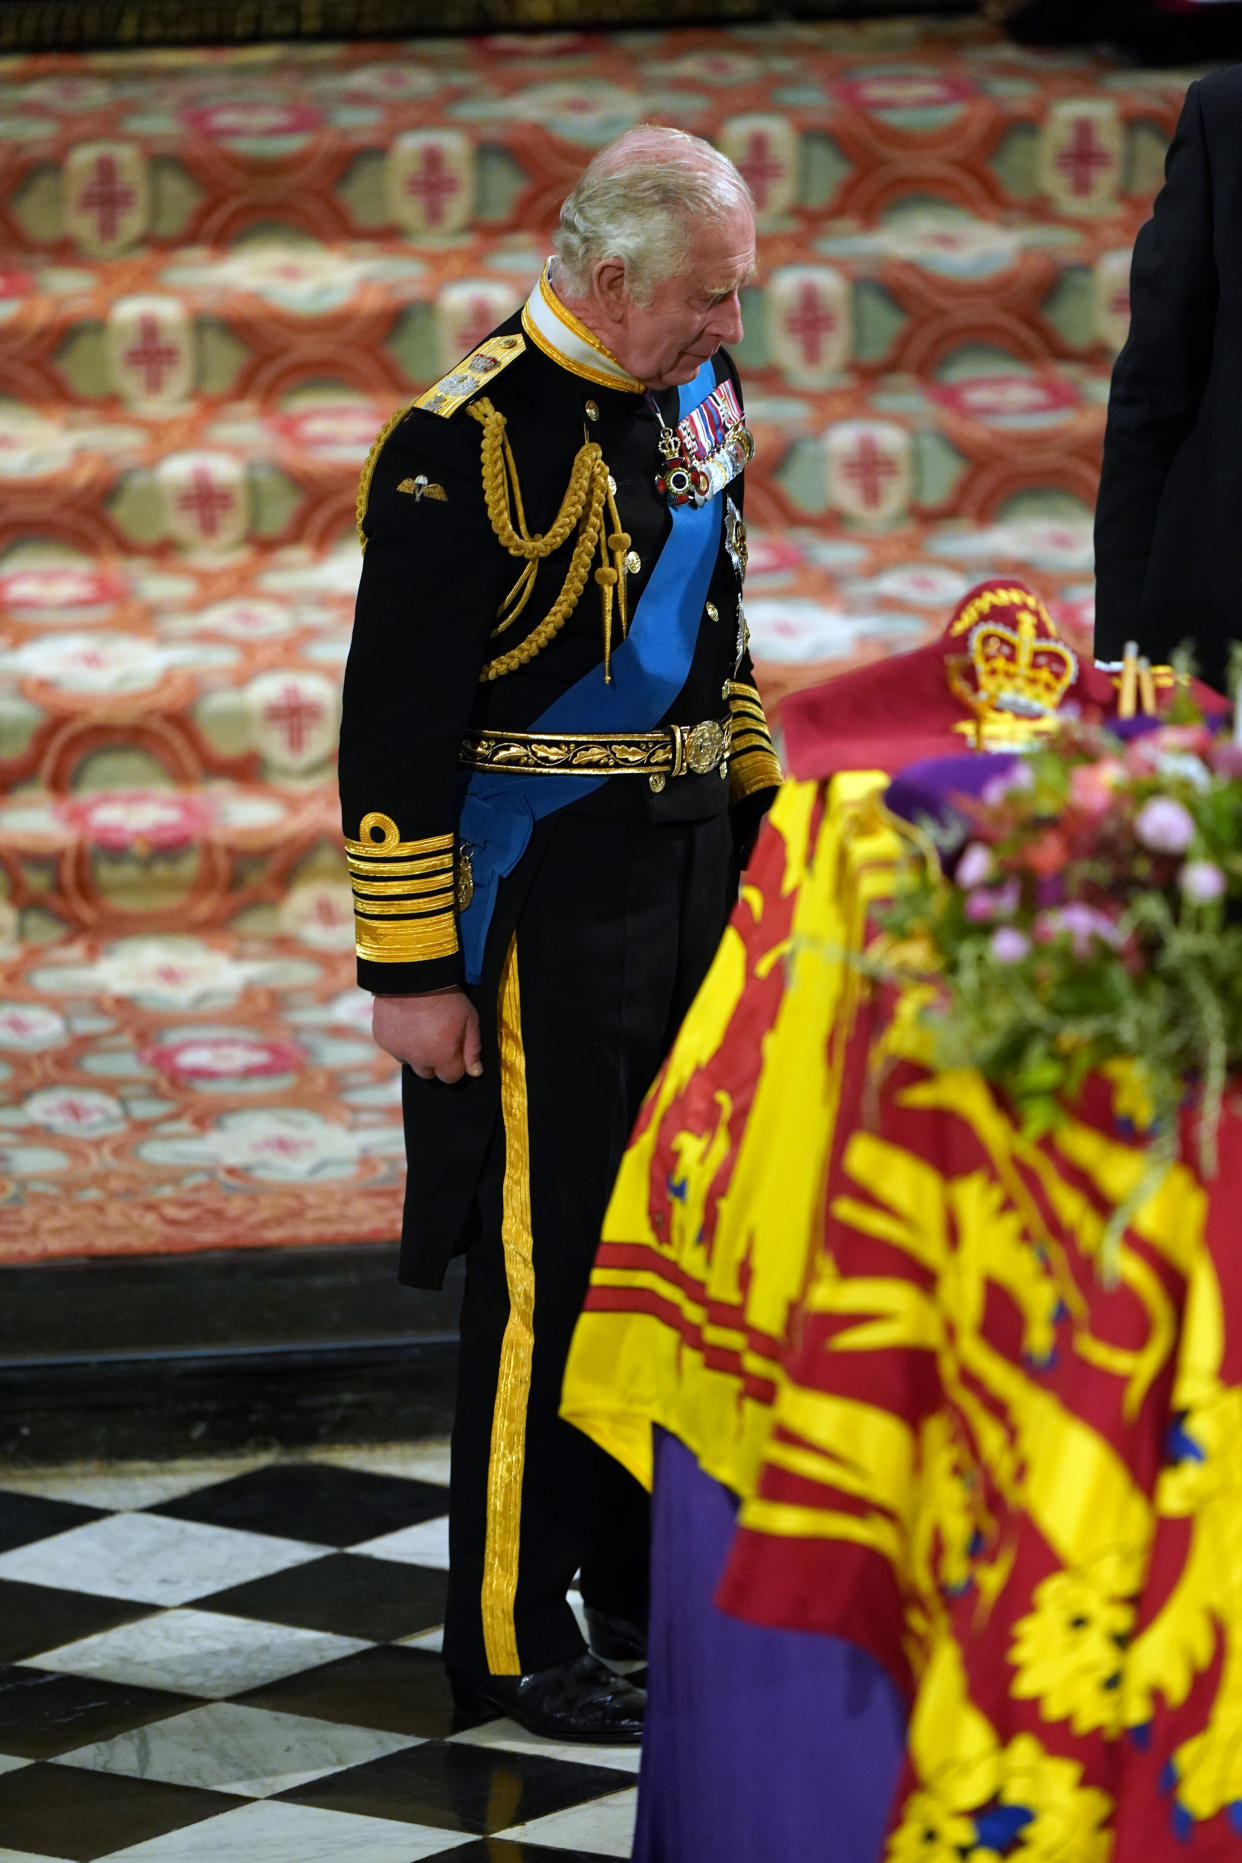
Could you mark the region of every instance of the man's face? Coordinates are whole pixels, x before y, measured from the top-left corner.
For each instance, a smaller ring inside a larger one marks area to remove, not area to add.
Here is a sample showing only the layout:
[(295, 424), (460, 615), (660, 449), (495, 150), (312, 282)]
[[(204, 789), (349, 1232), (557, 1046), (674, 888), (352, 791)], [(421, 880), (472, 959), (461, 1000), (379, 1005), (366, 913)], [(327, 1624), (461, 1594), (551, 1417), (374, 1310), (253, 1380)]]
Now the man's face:
[(755, 267), (755, 230), (751, 210), (740, 205), (730, 216), (694, 230), (683, 268), (675, 275), (658, 283), (647, 306), (639, 306), (626, 294), (623, 326), (611, 334), (610, 346), (622, 366), (652, 389), (687, 384), (721, 345), (739, 342), (743, 330), (738, 292)]

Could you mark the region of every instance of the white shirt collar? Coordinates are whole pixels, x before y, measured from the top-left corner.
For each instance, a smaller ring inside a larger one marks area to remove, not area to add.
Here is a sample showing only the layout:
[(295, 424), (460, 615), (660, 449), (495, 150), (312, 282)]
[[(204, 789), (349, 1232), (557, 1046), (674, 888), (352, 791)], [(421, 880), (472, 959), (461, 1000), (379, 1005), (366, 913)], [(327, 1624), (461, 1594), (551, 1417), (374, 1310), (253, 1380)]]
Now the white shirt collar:
[(643, 392), (644, 385), (626, 371), (602, 342), (557, 297), (550, 284), (550, 259), (522, 310), (522, 324), (529, 338), (553, 360), (572, 373), (598, 386), (626, 392)]

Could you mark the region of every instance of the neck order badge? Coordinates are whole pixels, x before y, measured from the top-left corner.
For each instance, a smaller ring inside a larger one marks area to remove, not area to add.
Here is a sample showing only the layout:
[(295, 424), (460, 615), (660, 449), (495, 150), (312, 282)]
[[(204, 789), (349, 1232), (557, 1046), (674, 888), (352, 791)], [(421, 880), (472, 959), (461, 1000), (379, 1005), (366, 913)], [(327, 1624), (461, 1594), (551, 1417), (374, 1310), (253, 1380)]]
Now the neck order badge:
[(754, 440), (748, 429), (732, 382), (723, 380), (693, 410), (682, 414), (676, 430), (667, 427), (650, 392), (646, 397), (660, 424), (660, 452), (666, 463), (656, 480), (657, 488), (675, 510), (689, 502), (700, 507), (716, 496), (745, 469), (754, 453)]

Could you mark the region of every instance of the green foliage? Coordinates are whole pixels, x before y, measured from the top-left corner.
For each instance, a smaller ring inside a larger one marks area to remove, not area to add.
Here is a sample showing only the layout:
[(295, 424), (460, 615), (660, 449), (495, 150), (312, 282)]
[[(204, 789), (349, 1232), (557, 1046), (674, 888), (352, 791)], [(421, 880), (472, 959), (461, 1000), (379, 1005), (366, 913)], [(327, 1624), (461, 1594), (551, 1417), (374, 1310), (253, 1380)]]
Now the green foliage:
[(1242, 1065), (1242, 750), (1212, 734), (1192, 707), (1187, 718), (1125, 741), (1100, 728), (1070, 723), (977, 802), (960, 803), (969, 827), (969, 844), (945, 869), (912, 855), (884, 924), (895, 940), (930, 946), (938, 996), (927, 1012), (940, 1065), (973, 1065), (1011, 1097), (1028, 1135), (1040, 1136), (1062, 1119), (1090, 1073), (1110, 1063), (1126, 1063), (1138, 1103), (1146, 1102), (1145, 1130), (1155, 1172), (1141, 1187), (1145, 1198), (1176, 1153), (1182, 1105), (1196, 1106), (1200, 1169), (1213, 1172), (1219, 1115), (1228, 1072)]

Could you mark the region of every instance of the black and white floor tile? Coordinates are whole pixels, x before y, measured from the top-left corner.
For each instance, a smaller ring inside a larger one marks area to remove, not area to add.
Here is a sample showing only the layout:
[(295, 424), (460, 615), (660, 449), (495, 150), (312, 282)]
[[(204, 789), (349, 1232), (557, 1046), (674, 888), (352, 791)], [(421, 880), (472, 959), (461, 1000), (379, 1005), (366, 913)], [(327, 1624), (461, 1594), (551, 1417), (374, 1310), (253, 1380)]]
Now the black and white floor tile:
[(631, 1855), (638, 1750), (552, 1745), (499, 1718), (464, 1728), (456, 1723), (438, 1655), (447, 1563), (447, 1446), (435, 1445), (314, 1452), (309, 1458), (0, 1474), (0, 1863), (412, 1863), (598, 1863)]

